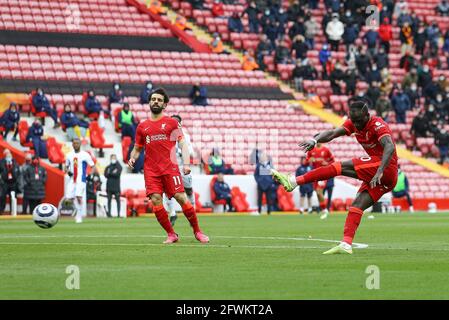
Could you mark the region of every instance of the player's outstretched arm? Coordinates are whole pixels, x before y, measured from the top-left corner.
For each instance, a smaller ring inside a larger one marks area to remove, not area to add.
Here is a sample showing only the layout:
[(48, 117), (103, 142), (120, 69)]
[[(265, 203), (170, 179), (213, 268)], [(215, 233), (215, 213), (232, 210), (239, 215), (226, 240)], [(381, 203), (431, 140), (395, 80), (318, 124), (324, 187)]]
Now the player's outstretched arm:
[(300, 143), (299, 142), (299, 147), (305, 151), (309, 151), (313, 149), (317, 143), (324, 143), (329, 142), (338, 137), (346, 135), (346, 130), (342, 127), (337, 127), (337, 128), (330, 130), (323, 131), (315, 135), (313, 138)]
[(388, 165), (394, 153), (395, 149), (395, 147), (389, 135), (388, 135), (381, 138), (380, 142), (383, 148), (383, 153), (381, 163), (375, 175), (371, 181), (370, 185), (373, 189), (376, 185), (380, 185), (384, 170)]
[(140, 146), (134, 145), (134, 147), (130, 155), (129, 161), (128, 162), (128, 166), (133, 169), (135, 163), (139, 157), (142, 150), (142, 147)]

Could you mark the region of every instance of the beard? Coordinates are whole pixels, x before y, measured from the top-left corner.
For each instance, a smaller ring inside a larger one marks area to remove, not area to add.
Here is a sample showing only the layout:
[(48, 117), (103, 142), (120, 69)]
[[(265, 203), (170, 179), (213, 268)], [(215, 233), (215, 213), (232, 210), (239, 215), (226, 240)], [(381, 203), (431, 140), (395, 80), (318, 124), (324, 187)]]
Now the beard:
[(157, 106), (150, 106), (151, 112), (154, 114), (159, 114), (163, 111), (163, 107), (159, 106), (155, 105)]

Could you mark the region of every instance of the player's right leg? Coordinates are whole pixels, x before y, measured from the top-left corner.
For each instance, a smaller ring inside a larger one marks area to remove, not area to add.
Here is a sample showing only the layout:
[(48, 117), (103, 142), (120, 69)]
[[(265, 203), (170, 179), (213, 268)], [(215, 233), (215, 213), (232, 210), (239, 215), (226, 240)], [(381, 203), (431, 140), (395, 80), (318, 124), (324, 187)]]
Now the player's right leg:
[(342, 175), (350, 177), (357, 178), (357, 174), (356, 174), (352, 160), (341, 162), (335, 162), (327, 166), (320, 167), (310, 171), (303, 175), (297, 177), (293, 174), (283, 174), (275, 170), (272, 170), (272, 174), (274, 179), (282, 185), (286, 191), (290, 192), (294, 190), (297, 186), (318, 181), (327, 180), (336, 176)]
[(152, 202), (153, 206), (153, 210), (156, 217), (159, 223), (166, 232), (167, 234), (167, 239), (163, 243), (168, 244), (173, 243), (178, 241), (178, 236), (175, 232), (169, 220), (167, 212), (163, 205), (163, 201), (161, 193), (152, 193), (149, 197)]

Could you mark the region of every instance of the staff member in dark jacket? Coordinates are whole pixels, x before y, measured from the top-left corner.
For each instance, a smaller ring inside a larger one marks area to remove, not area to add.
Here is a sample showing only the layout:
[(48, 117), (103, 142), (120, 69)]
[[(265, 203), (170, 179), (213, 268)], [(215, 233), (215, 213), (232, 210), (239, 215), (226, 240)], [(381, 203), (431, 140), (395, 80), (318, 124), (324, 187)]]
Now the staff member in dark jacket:
[(226, 200), (227, 205), (229, 208), (229, 210), (226, 210), (226, 205), (224, 210), (230, 212), (234, 211), (231, 201), (232, 199), (229, 185), (225, 182), (224, 181), (224, 177), (223, 173), (218, 173), (216, 182), (214, 184), (214, 190), (216, 195), (216, 199), (219, 200), (223, 199)]
[(17, 140), (18, 129), (18, 125), (20, 118), (20, 114), (17, 109), (17, 105), (15, 103), (11, 103), (9, 109), (5, 111), (5, 112), (0, 119), (0, 125), (2, 125), (3, 126), (5, 130), (3, 136), (5, 140), (9, 132), (10, 131), (14, 130), (14, 135), (12, 140), (15, 141)]
[(257, 163), (254, 175), (255, 179), (257, 183), (258, 193), (258, 211), (261, 215), (262, 208), (262, 204), (263, 194), (265, 194), (267, 202), (267, 214), (271, 214), (271, 211), (275, 211), (276, 193), (278, 185), (274, 181), (271, 174), (271, 170), (273, 167), (267, 157), (265, 153), (261, 154), (259, 163)]
[(111, 157), (111, 162), (105, 169), (104, 174), (107, 179), (106, 189), (107, 195), (107, 202), (108, 208), (107, 213), (108, 217), (111, 217), (111, 206), (112, 196), (114, 196), (117, 204), (117, 209), (118, 217), (120, 217), (120, 195), (121, 191), (120, 184), (120, 178), (122, 170), (122, 166), (120, 164), (117, 160), (115, 153)]
[[(299, 210), (301, 214), (305, 212), (306, 209), (304, 205), (305, 205), (306, 200), (307, 198), (307, 211), (308, 213), (312, 212), (312, 203), (313, 189), (313, 185), (312, 183), (308, 183), (308, 184), (301, 185), (299, 189), (300, 195), (300, 206)], [(301, 165), (297, 168), (295, 176), (299, 176), (303, 175), (312, 170), (312, 168), (306, 161), (306, 157), (302, 156), (304, 157), (301, 157)]]
[(47, 158), (48, 156), (46, 145), (46, 142), (42, 139), (43, 133), (44, 135), (44, 130), (39, 120), (36, 119), (33, 123), (33, 125), (29, 128), (28, 133), (26, 139), (26, 141), (31, 141), (33, 145), (34, 151), (35, 149), (35, 154), (41, 158)]
[(101, 185), (102, 185), (101, 179), (96, 167), (93, 167), (91, 174), (87, 176), (86, 181), (86, 195), (87, 200), (94, 200), (94, 216), (96, 216), (97, 198), (97, 192), (102, 190), (101, 189)]
[(46, 191), (45, 188), (47, 180), (47, 174), (46, 169), (41, 166), (40, 165), (38, 156), (33, 156), (32, 160), (32, 164), (25, 169), (24, 178), (25, 185), (24, 196), (28, 201), (30, 209), (31, 214), (37, 205), (41, 204), (46, 195)]
[(18, 192), (18, 185), (20, 173), (20, 169), (17, 163), (13, 158), (9, 149), (5, 149), (4, 154), (5, 158), (0, 160), (0, 170), (1, 182), (0, 205), (0, 213), (4, 211), (6, 204), (6, 197), (9, 193), (10, 197), (13, 191), (16, 195)]

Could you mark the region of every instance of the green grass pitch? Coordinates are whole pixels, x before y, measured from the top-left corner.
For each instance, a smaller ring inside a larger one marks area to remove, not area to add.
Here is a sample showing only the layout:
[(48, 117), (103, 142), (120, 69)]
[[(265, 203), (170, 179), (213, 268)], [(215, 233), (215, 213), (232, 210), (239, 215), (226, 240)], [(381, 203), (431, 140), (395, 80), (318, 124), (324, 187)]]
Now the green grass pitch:
[[(132, 218), (124, 220), (105, 220), (89, 219), (78, 225), (72, 220), (63, 219), (52, 229), (40, 229), (30, 220), (0, 220), (0, 299), (449, 299), (449, 213), (430, 214), (378, 214), (373, 220), (363, 218), (355, 242), (369, 244), (367, 249), (354, 249), (354, 255), (322, 256), (322, 252), (335, 244), (319, 240), (340, 240), (346, 215), (332, 215), (326, 220), (320, 220), (317, 215), (226, 216), (222, 214), (214, 216), (199, 216), (202, 229), (211, 237), (211, 243), (205, 246), (195, 240), (184, 217), (177, 218), (176, 230), (180, 236), (180, 243), (163, 246), (164, 234), (154, 218)], [(70, 265), (78, 265), (80, 273), (80, 289), (72, 290), (66, 289), (66, 268)], [(379, 268), (380, 289), (367, 289), (366, 283), (371, 274), (366, 273), (367, 267), (373, 265)]]

